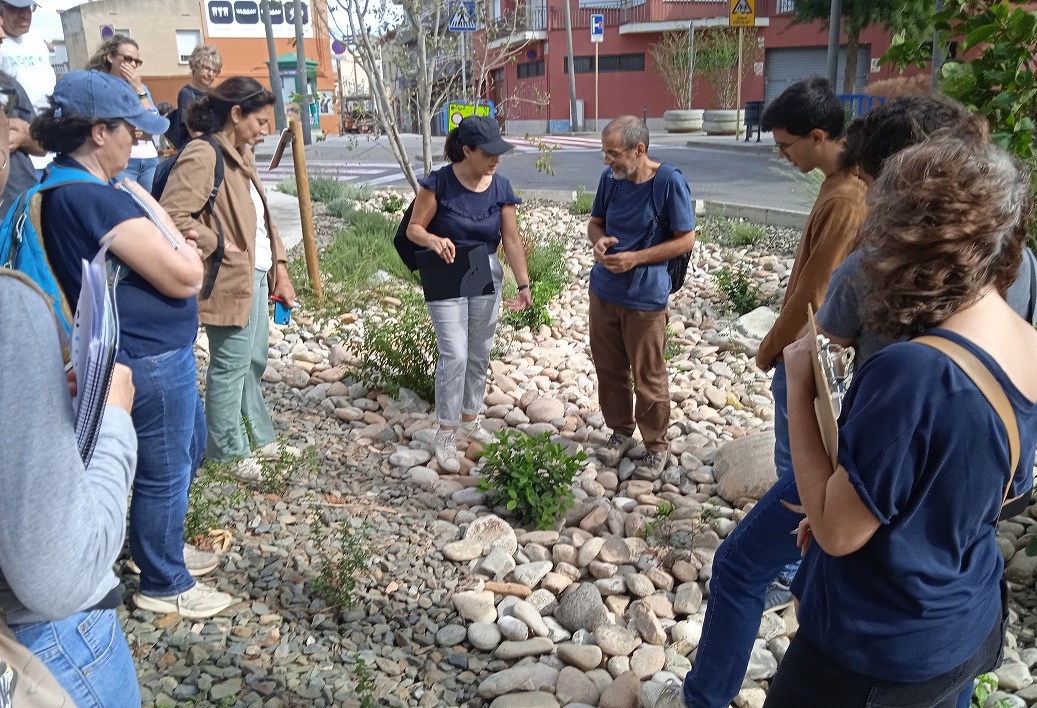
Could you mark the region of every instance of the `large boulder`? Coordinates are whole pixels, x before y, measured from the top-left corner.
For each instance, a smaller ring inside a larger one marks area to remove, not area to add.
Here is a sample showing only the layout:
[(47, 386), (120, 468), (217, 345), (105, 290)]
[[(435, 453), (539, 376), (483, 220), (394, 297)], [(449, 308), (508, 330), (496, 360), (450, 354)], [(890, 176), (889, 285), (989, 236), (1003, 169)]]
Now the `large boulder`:
[(714, 343), (728, 350), (743, 352), (750, 357), (755, 357), (762, 341), (774, 324), (778, 314), (766, 306), (761, 306), (743, 315), (733, 322), (730, 328), (721, 332)]
[(717, 493), (728, 502), (734, 503), (741, 499), (760, 499), (777, 480), (776, 470), (773, 458), (775, 437), (773, 431), (768, 431), (746, 436), (726, 443), (717, 450), (714, 461), (713, 473), (718, 482)]

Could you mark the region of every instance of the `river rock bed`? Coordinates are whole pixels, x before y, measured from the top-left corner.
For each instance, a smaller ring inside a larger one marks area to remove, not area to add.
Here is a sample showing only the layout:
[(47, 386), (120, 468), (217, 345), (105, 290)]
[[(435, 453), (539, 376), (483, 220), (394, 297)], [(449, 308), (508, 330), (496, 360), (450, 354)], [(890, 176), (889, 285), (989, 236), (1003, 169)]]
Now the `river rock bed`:
[[(613, 469), (592, 456), (608, 436), (597, 404), (595, 377), (588, 346), (586, 281), (592, 258), (583, 237), (584, 221), (557, 204), (533, 202), (525, 212), (525, 229), (568, 238), (571, 283), (552, 306), (553, 326), (505, 333), (506, 344), (492, 364), (486, 399), (486, 427), (549, 434), (590, 456), (574, 485), (576, 503), (553, 530), (522, 528), (501, 509), (490, 508), (478, 485), (478, 462), (470, 449), (457, 476), (439, 472), (431, 448), (436, 424), (429, 405), (405, 390), (395, 400), (354, 380), (355, 344), (372, 316), (395, 306), (391, 299), (335, 317), (298, 310), (289, 327), (272, 327), (265, 394), (284, 442), (317, 449), (318, 471), (298, 470), (283, 495), (247, 490), (243, 504), (222, 510), (221, 566), (205, 580), (241, 600), (215, 619), (197, 622), (125, 608), (122, 613), (147, 706), (483, 706), (635, 708), (643, 683), (679, 680), (691, 667), (702, 627), (713, 553), (773, 479), (770, 379), (752, 363), (756, 346), (775, 316), (767, 307), (738, 319), (725, 314), (711, 277), (724, 263), (745, 263), (767, 299), (777, 302), (790, 272), (794, 232), (769, 228), (764, 247), (724, 248), (711, 243), (697, 245), (686, 285), (671, 301), (671, 450), (668, 465), (658, 477), (634, 474), (638, 445)], [(1037, 704), (1033, 577), (1037, 561), (1022, 552), (1035, 527), (1032, 506), (1025, 515), (1002, 525), (999, 540), (1014, 588), (1007, 664), (997, 672), (1008, 706)], [(372, 555), (365, 571), (357, 575), (353, 608), (329, 607), (312, 588), (338, 525), (351, 521)], [(792, 609), (765, 615), (736, 707), (758, 707), (797, 625)], [(218, 504), (240, 485), (228, 482), (212, 486), (207, 497)], [(324, 239), (334, 232), (334, 223), (322, 213)], [(204, 336), (197, 345), (201, 370), (207, 358)], [(128, 600), (136, 579), (124, 573)]]

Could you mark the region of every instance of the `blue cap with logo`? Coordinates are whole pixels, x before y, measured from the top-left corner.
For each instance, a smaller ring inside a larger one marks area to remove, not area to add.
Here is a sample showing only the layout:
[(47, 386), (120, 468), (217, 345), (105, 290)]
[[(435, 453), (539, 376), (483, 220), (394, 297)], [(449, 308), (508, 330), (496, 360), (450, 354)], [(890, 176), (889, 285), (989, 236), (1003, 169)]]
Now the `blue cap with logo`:
[(144, 108), (130, 84), (124, 80), (99, 71), (76, 70), (68, 73), (57, 82), (52, 97), (55, 118), (79, 116), (107, 119), (123, 119), (146, 134), (157, 135), (164, 133), (168, 128), (170, 122), (155, 111)]

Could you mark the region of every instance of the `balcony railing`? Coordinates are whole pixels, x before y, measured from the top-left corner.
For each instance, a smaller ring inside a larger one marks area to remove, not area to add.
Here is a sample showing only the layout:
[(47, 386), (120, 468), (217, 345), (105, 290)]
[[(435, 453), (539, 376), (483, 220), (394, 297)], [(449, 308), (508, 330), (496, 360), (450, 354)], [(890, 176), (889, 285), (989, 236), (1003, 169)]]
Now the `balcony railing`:
[[(726, 16), (729, 12), (729, 0), (618, 0), (607, 2), (603, 1), (598, 7), (583, 7), (573, 10), (571, 18), (573, 28), (589, 28), (592, 14), (604, 15), (605, 26), (618, 26), (629, 23), (677, 21)], [(794, 10), (795, 0), (756, 0), (756, 16), (763, 17)], [(550, 16), (551, 28), (564, 28), (565, 13), (562, 8), (552, 7)]]
[(547, 30), (547, 8), (527, 8), (516, 11), (512, 10), (505, 13), (491, 23), (490, 33), (493, 38), (498, 38), (512, 34), (522, 32)]

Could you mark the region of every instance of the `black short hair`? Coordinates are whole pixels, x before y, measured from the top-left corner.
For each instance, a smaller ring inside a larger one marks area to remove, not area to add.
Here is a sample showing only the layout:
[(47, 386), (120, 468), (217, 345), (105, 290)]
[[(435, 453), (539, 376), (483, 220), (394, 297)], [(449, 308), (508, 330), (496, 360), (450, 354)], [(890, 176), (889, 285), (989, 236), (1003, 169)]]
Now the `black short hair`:
[(761, 118), (761, 126), (764, 131), (771, 131), (776, 128), (797, 136), (805, 136), (815, 129), (824, 130), (832, 140), (840, 138), (844, 133), (845, 111), (842, 102), (827, 79), (820, 77), (812, 77), (792, 84), (766, 107)]
[(987, 139), (987, 129), (984, 119), (974, 116), (960, 103), (944, 95), (933, 93), (897, 97), (854, 120), (847, 129), (847, 137), (839, 165), (844, 168), (858, 168), (872, 177), (878, 177), (886, 160), (907, 147), (924, 141), (943, 129), (948, 129), (959, 135), (972, 134), (979, 139)]

